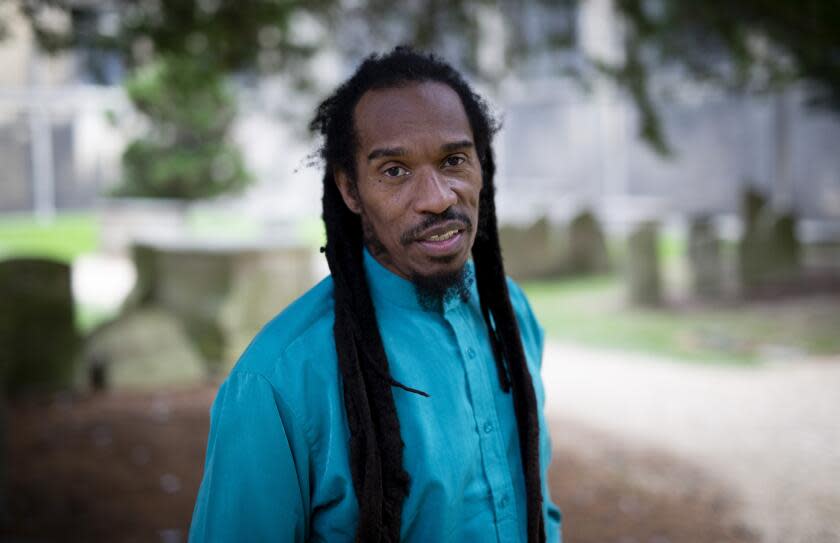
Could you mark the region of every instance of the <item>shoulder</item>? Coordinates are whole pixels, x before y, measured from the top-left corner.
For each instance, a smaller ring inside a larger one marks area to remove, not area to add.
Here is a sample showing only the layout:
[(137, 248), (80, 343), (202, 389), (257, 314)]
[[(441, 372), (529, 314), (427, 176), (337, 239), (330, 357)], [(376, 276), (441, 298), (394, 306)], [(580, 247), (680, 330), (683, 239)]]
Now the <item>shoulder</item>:
[(520, 325), (525, 324), (529, 326), (533, 326), (540, 327), (529, 301), (523, 289), (511, 278), (507, 277), (507, 282), (510, 299), (514, 312), (520, 322)]
[(520, 318), (525, 315), (532, 314), (532, 310), (526, 295), (520, 286), (512, 278), (508, 276), (506, 280), (510, 297), (511, 303), (516, 314)]
[(301, 296), (265, 325), (251, 342), (231, 372), (232, 375), (243, 372), (261, 375), (276, 385), (291, 377), (290, 372), (294, 373), (298, 366), (305, 363), (305, 359), (320, 359), (335, 357), (335, 351), (333, 335), (334, 309), (332, 277), (327, 277)]
[(512, 307), (517, 318), (523, 340), (523, 345), (527, 351), (534, 353), (537, 360), (541, 359), (541, 354), (543, 347), (544, 331), (538, 320), (524, 291), (513, 279), (507, 276), (507, 282), (510, 299)]

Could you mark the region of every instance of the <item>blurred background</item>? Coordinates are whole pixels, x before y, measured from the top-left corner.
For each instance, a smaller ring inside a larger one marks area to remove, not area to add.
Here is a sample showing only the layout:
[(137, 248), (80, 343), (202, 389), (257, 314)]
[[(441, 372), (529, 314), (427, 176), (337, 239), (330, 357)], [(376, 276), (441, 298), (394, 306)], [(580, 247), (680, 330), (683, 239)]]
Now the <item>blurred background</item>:
[(0, 12), (0, 533), (4, 541), (185, 541), (204, 459), (209, 407), (220, 382), (259, 327), (328, 272), (323, 258), (318, 144), (306, 129), (315, 107), (368, 54), (406, 43), (437, 52), (467, 74), (503, 123), (494, 148), (498, 158), (497, 203), (507, 272), (522, 284), (547, 334), (543, 371), (554, 451), (551, 492), (563, 512), (566, 542), (840, 542), (840, 48), (840, 2), (625, 0), (410, 0), (282, 0), (2, 0)]

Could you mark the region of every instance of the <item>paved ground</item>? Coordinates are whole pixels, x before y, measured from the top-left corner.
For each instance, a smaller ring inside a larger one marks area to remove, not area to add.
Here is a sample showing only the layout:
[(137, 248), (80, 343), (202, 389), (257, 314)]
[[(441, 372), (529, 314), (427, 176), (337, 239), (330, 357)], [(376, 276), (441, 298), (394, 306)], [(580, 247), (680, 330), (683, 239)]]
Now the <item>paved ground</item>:
[[(547, 391), (547, 415), (553, 419), (566, 419), (595, 429), (634, 446), (649, 447), (685, 460), (730, 488), (736, 499), (742, 503), (743, 521), (769, 543), (840, 543), (840, 359), (816, 359), (769, 363), (754, 367), (737, 367), (679, 362), (549, 342), (542, 373)], [(553, 424), (554, 442), (563, 442), (562, 424)], [(668, 480), (667, 473), (657, 483), (680, 486), (684, 481)]]

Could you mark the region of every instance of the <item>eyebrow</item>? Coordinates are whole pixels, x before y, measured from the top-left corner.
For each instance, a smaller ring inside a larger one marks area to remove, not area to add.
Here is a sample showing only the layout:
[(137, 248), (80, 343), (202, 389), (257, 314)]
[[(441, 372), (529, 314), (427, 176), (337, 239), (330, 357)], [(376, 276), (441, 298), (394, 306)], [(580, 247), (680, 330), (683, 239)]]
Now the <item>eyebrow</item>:
[(448, 143), (441, 146), (441, 152), (451, 152), (468, 149), (474, 147), (474, 143), (470, 140), (462, 140), (454, 142)]
[[(401, 157), (407, 155), (408, 153), (406, 149), (402, 147), (394, 147), (392, 148), (381, 148), (375, 149), (368, 154), (367, 158), (369, 162), (379, 158), (388, 157)], [(458, 141), (447, 143), (441, 146), (441, 151), (446, 153), (470, 148), (474, 147), (474, 143), (470, 140), (461, 140)]]
[(406, 149), (401, 147), (396, 147), (392, 148), (383, 148), (375, 149), (369, 153), (368, 157), (368, 161), (372, 161), (378, 158), (387, 157), (398, 157), (405, 156), (407, 153)]

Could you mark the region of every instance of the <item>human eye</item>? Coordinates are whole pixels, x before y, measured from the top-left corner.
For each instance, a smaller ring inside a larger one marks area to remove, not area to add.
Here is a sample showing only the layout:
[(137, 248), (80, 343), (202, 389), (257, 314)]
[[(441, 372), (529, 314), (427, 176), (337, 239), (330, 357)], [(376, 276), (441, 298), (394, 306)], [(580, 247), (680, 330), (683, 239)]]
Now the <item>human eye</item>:
[(458, 154), (459, 155), (450, 155), (444, 159), (442, 165), (445, 167), (455, 167), (459, 166), (465, 162), (466, 162), (466, 158), (462, 155)]
[(382, 172), (386, 177), (395, 178), (402, 177), (408, 175), (408, 170), (402, 166), (391, 166), (383, 170)]

